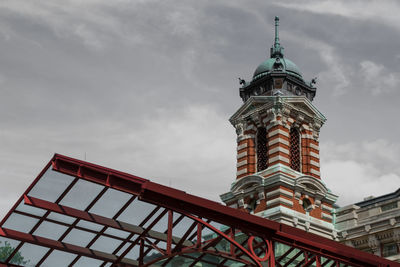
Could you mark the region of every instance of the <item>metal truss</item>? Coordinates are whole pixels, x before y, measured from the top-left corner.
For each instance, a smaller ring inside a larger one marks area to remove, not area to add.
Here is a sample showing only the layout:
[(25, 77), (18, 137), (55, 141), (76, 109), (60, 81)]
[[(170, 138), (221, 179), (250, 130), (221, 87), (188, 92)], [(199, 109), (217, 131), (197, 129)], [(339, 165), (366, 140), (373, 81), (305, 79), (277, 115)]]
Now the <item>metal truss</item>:
[(365, 267), (372, 266), (400, 266), (398, 264), (292, 227), (263, 219), (175, 189), (157, 184), (145, 179), (56, 154), (50, 162), (0, 223), (0, 242), (8, 243), (12, 248), (0, 266), (151, 266), (216, 266), (220, 267), (235, 266), (279, 267), (294, 266), (327, 266), (331, 267), (348, 266)]

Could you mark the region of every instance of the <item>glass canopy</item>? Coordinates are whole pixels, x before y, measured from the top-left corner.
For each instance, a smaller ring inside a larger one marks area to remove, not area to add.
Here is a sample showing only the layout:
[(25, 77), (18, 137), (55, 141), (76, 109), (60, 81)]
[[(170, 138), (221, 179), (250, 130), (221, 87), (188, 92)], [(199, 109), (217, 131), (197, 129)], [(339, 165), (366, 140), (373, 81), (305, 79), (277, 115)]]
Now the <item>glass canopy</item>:
[(0, 224), (0, 266), (188, 266), (206, 267), (211, 266), (335, 266), (397, 266), (396, 263), (357, 250), (295, 228), (260, 218), (184, 192), (157, 184), (142, 178), (71, 158), (56, 154), (16, 203)]

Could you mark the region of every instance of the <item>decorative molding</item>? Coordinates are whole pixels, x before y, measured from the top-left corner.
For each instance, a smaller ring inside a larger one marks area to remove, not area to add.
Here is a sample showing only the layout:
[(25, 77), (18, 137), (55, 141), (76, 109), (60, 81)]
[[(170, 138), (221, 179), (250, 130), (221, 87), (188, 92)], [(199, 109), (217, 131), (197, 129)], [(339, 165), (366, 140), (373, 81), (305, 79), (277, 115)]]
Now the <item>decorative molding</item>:
[(314, 166), (319, 168), (320, 167), (320, 163), (313, 160), (310, 160), (309, 163)]
[(319, 146), (313, 143), (309, 143), (309, 146), (314, 149), (319, 151)]
[(231, 188), (231, 192), (238, 192), (245, 188), (249, 187), (251, 185), (261, 185), (263, 182), (263, 177), (255, 175), (250, 175), (252, 176), (247, 176), (242, 178), (234, 183)]
[(310, 168), (310, 173), (314, 174), (318, 176), (320, 176), (320, 172), (312, 168)]
[(270, 138), (271, 138), (276, 135), (282, 135), (288, 137), (289, 137), (289, 132), (287, 132), (281, 129), (277, 129), (271, 132), (268, 132), (267, 136)]
[(291, 198), (293, 197), (293, 193), (283, 188), (280, 188), (276, 189), (272, 191), (266, 193), (267, 198), (269, 198), (277, 195), (281, 195)]
[(247, 151), (243, 151), (245, 152), (242, 152), (238, 154), (237, 155), (237, 159), (240, 159), (247, 156), (247, 154), (248, 156)]
[(237, 147), (237, 151), (239, 151), (243, 149), (248, 147), (248, 146), (247, 142), (246, 142), (238, 146)]
[(330, 215), (325, 213), (320, 214), (323, 216), (320, 216), (324, 219), (331, 220), (334, 218)]
[(278, 156), (273, 157), (268, 160), (268, 163), (271, 164), (275, 162), (281, 161), (289, 163), (291, 161), (288, 158), (280, 155), (276, 155)]
[(270, 206), (277, 204), (285, 204), (292, 207), (293, 205), (293, 201), (280, 197), (276, 197), (278, 198), (275, 198), (271, 200), (267, 200), (267, 207)]
[(270, 146), (275, 145), (273, 144), (279, 143), (289, 146), (289, 142), (286, 140), (282, 138), (278, 137), (276, 138), (275, 138), (269, 141), (268, 144)]
[(278, 146), (274, 148), (269, 150), (268, 153), (270, 155), (277, 152), (281, 152), (286, 154), (289, 155), (289, 150), (285, 148)]
[(244, 160), (237, 163), (237, 168), (238, 168), (247, 164), (247, 160)]
[(247, 173), (247, 168), (243, 168), (245, 169), (242, 169), (238, 171), (237, 172), (237, 176)]
[(319, 154), (316, 153), (312, 151), (310, 151), (309, 155), (311, 156), (319, 159)]
[(323, 203), (321, 207), (323, 211), (327, 211), (331, 213), (332, 212), (332, 208), (324, 204)]

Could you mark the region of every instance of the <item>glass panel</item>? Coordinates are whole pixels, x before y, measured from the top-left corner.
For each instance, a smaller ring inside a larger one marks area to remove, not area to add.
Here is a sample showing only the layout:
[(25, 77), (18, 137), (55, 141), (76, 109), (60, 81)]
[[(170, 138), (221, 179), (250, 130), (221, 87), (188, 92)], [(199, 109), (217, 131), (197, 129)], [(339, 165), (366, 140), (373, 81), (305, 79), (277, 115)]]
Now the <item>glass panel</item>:
[[(144, 228), (148, 228), (157, 218), (164, 210), (165, 209), (161, 208), (153, 215), (151, 217), (143, 226)], [(167, 216), (167, 213), (165, 213), (161, 219), (159, 220), (165, 222), (160, 225), (165, 225), (166, 220)], [(154, 230), (156, 226), (156, 225), (160, 223), (161, 222), (157, 222), (151, 229), (151, 230), (156, 231)], [(160, 226), (157, 228), (160, 229)]]
[(103, 229), (104, 226), (100, 225), (101, 224), (94, 223), (84, 220), (80, 220), (77, 224), (77, 226), (91, 230), (98, 232)]
[[(201, 259), (197, 264), (197, 266), (208, 267), (215, 267), (220, 265), (218, 264), (224, 260), (222, 257), (220, 257), (214, 255), (206, 254), (205, 256), (201, 258)], [(235, 266), (234, 264), (233, 266)]]
[(120, 230), (110, 227), (108, 227), (106, 231), (103, 233), (123, 238), (127, 238), (128, 237), (130, 233), (125, 231)]
[(34, 233), (34, 235), (36, 235), (44, 237), (55, 240), (58, 240), (64, 233), (68, 228), (68, 227), (61, 225), (45, 221), (40, 224), (40, 225)]
[(4, 228), (7, 228), (22, 232), (27, 233), (34, 227), (39, 220), (34, 218), (14, 213), (11, 214), (11, 215), (3, 225)]
[(47, 217), (50, 219), (60, 222), (65, 223), (71, 225), (76, 219), (76, 218), (61, 214), (53, 212), (51, 212)]
[(321, 257), (321, 265), (324, 266), (331, 266), (326, 264), (329, 264), (329, 262), (333, 263), (333, 260), (331, 260), (327, 258)]
[(81, 210), (85, 210), (90, 203), (91, 203), (104, 187), (94, 183), (83, 180), (79, 180), (61, 201), (60, 204), (77, 209)]
[[(15, 249), (19, 244), (20, 242), (16, 240), (2, 237), (0, 237), (0, 262), (4, 262), (8, 257)], [(16, 256), (16, 259), (21, 258), (19, 253), (15, 254), (20, 256)], [(11, 262), (14, 263), (18, 263), (16, 262)]]
[(52, 202), (55, 202), (59, 196), (63, 193), (68, 186), (74, 179), (74, 177), (67, 175), (48, 169), (46, 172), (38, 182), (31, 190), (27, 195), (38, 198)]
[(99, 266), (104, 262), (102, 261), (86, 257), (81, 257), (74, 265), (74, 266), (83, 267), (88, 267)]
[(103, 252), (109, 253), (111, 254), (122, 242), (122, 241), (107, 237), (101, 236), (95, 242), (90, 248), (94, 250), (102, 251)]
[[(119, 256), (124, 252), (125, 252), (127, 248), (132, 244), (130, 243), (125, 243), (123, 247), (122, 245), (122, 248), (119, 250), (118, 251), (116, 254), (118, 256)], [(135, 257), (134, 253), (133, 251), (132, 255), (130, 255), (131, 257), (128, 256), (129, 254), (129, 252), (127, 256), (124, 257), (127, 257), (133, 259), (135, 258), (135, 260), (137, 256)]]
[(15, 264), (26, 266), (35, 266), (41, 259), (46, 253), (49, 249), (49, 248), (44, 247), (31, 244), (27, 243), (25, 243), (14, 257), (13, 256), (12, 262)]
[[(187, 217), (184, 217), (173, 229), (173, 236), (181, 238), (189, 229), (194, 222), (193, 220)], [(197, 231), (197, 227), (196, 225), (192, 231), (191, 231), (187, 237), (188, 238), (189, 238)], [(178, 217), (180, 216), (175, 216)]]
[(41, 266), (44, 267), (65, 266), (67, 266), (74, 260), (77, 255), (57, 250), (54, 250), (43, 263)]
[[(166, 232), (168, 228), (168, 213), (165, 213), (165, 215), (150, 229), (157, 232), (162, 233)], [(152, 219), (150, 219), (148, 223), (145, 224), (145, 227), (149, 226), (157, 217), (164, 209), (160, 209), (155, 215), (153, 215)], [(176, 218), (176, 215), (175, 216)]]
[[(292, 247), (289, 246), (281, 243), (275, 242), (275, 258), (278, 258), (290, 250)], [(278, 262), (282, 265), (285, 264), (297, 255), (300, 251), (300, 250), (296, 248), (285, 257), (280, 260), (282, 261)], [(299, 261), (301, 257), (296, 258), (293, 262), (297, 264)]]
[(393, 203), (386, 204), (381, 206), (381, 210), (382, 212), (393, 209), (398, 208), (398, 203), (396, 202), (391, 202)]
[[(143, 262), (146, 263), (147, 263), (163, 256), (158, 250), (152, 249), (151, 249), (143, 259)], [(183, 266), (179, 264), (180, 265), (170, 265), (173, 266)], [(145, 247), (145, 251), (147, 250)]]
[[(134, 260), (138, 259), (139, 255), (140, 246), (137, 244), (126, 254), (125, 258), (134, 259)], [(124, 248), (116, 255), (120, 255), (126, 251), (126, 249), (132, 244), (128, 244), (130, 245), (124, 246)]]
[(132, 224), (137, 225), (138, 225), (146, 218), (148, 214), (156, 208), (156, 206), (139, 200), (135, 199), (128, 207), (118, 218), (118, 220)]
[(24, 204), (24, 201), (21, 201), (21, 202), (16, 209), (18, 211), (19, 211), (30, 214), (42, 217), (46, 212), (46, 210), (34, 207)]
[(132, 196), (132, 195), (119, 191), (109, 188), (90, 210), (90, 212), (96, 214), (101, 215), (105, 217), (112, 218), (125, 204)]
[(245, 266), (245, 264), (231, 260), (229, 260), (225, 262), (224, 265), (225, 266), (240, 267)]
[(63, 240), (62, 242), (73, 244), (79, 246), (86, 247), (87, 244), (94, 238), (95, 234), (80, 230), (77, 229), (73, 229)]

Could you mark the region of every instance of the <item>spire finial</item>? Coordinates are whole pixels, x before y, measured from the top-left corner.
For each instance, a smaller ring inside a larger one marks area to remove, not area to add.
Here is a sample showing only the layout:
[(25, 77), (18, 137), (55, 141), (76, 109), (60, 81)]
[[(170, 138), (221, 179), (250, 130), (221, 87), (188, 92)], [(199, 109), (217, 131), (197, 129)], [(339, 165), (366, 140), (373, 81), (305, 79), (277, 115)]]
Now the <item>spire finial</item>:
[(278, 29), (279, 23), (279, 17), (277, 16), (275, 16), (275, 39), (274, 44), (271, 48), (270, 52), (271, 54), (271, 58), (279, 57), (283, 57), (283, 47), (281, 47), (279, 39), (279, 33)]
[(275, 47), (279, 47), (280, 46), (279, 39), (279, 34), (278, 30), (279, 24), (279, 17), (277, 16), (275, 16), (275, 41), (274, 45)]

